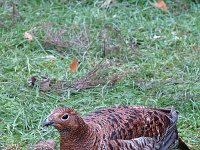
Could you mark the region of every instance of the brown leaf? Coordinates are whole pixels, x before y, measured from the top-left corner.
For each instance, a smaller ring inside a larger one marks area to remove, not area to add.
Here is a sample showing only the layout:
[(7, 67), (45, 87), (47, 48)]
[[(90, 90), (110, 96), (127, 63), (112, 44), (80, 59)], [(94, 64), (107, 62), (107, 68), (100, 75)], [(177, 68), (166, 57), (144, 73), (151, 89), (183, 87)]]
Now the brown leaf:
[(27, 41), (31, 42), (33, 39), (33, 35), (31, 33), (27, 32), (24, 33), (24, 38), (28, 40)]
[(49, 78), (44, 76), (39, 77), (33, 76), (28, 80), (28, 83), (27, 81), (28, 86), (32, 87), (35, 86), (40, 87), (40, 89), (41, 91), (45, 91), (49, 90), (50, 85), (51, 87), (51, 82)]
[(34, 86), (36, 81), (37, 81), (36, 77), (34, 76), (33, 76), (28, 80), (28, 84), (27, 82), (28, 86)]
[(42, 79), (40, 83), (40, 87), (42, 91), (47, 91), (49, 89), (50, 83), (50, 79), (45, 77), (42, 77)]
[(168, 9), (168, 8), (165, 2), (163, 1), (165, 0), (159, 0), (156, 2), (151, 4), (154, 6), (163, 10), (163, 11), (167, 11)]
[(74, 59), (70, 65), (70, 71), (74, 73), (77, 71), (78, 67), (78, 60), (75, 59), (75, 61)]
[(37, 144), (31, 147), (29, 150), (55, 150), (56, 149), (56, 145), (53, 139), (48, 139), (50, 140), (42, 141), (41, 141)]

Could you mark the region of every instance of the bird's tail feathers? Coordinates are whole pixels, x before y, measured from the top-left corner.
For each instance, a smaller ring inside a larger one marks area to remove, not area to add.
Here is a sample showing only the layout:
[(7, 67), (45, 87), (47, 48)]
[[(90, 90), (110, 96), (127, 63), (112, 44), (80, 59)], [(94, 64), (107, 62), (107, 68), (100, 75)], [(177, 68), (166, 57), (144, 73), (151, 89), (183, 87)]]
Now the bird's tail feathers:
[(161, 138), (159, 141), (162, 141), (162, 145), (163, 145), (161, 150), (168, 150), (170, 146), (170, 145), (174, 145), (176, 143), (177, 137), (177, 131), (176, 124), (178, 117), (177, 111), (176, 113), (174, 106), (173, 108), (172, 106), (171, 111), (171, 115), (170, 122), (171, 120), (170, 124), (165, 133)]
[[(171, 128), (175, 128), (173, 127), (177, 128), (176, 127), (176, 122), (178, 118), (177, 110), (176, 112), (175, 109), (172, 105), (171, 109), (171, 113), (170, 111), (172, 118), (171, 119), (172, 123), (171, 121), (172, 125)], [(176, 142), (178, 142), (174, 144), (179, 146), (176, 146), (181, 150), (190, 150), (188, 146), (180, 139), (182, 138), (178, 138)], [(176, 130), (178, 129), (176, 129), (174, 129)], [(168, 130), (167, 132), (169, 132)]]

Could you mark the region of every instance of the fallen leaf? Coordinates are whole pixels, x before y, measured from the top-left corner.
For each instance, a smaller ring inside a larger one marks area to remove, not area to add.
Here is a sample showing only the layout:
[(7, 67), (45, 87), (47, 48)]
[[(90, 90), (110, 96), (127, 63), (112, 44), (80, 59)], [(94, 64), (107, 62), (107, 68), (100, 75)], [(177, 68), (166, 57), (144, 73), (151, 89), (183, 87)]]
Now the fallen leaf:
[(43, 76), (39, 77), (33, 76), (29, 79), (28, 78), (28, 83), (27, 81), (28, 86), (33, 87), (34, 86), (39, 87), (41, 91), (45, 91), (44, 92), (49, 90), (49, 88), (51, 85), (51, 80), (47, 77)]
[(40, 87), (42, 91), (47, 91), (49, 89), (50, 83), (50, 79), (46, 77), (43, 77), (42, 75), (41, 84), (40, 82)]
[(163, 10), (163, 11), (167, 11), (168, 9), (168, 8), (165, 2), (163, 1), (165, 0), (159, 0), (156, 2), (151, 4), (154, 6)]
[(28, 84), (27, 82), (28, 86), (34, 86), (36, 81), (37, 80), (35, 76), (33, 76), (28, 80)]
[(74, 59), (70, 65), (70, 71), (74, 73), (77, 71), (78, 67), (78, 60), (75, 59), (75, 61)]
[(31, 33), (27, 32), (24, 33), (24, 38), (28, 40), (27, 41), (31, 42), (33, 39), (33, 37)]

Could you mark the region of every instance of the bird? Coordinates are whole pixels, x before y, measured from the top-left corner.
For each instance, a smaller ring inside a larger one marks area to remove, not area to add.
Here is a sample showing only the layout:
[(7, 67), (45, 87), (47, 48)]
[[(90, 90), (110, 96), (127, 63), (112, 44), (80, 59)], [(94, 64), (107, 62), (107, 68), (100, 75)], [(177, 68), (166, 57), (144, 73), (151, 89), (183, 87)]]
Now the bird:
[(47, 118), (43, 125), (44, 126), (48, 126), (52, 125), (57, 129), (60, 135), (60, 150), (74, 150), (78, 149), (85, 150), (140, 150), (153, 150), (166, 150), (170, 148), (182, 148), (182, 150), (189, 150), (186, 144), (178, 137), (178, 133), (176, 125), (177, 117), (178, 115), (173, 106), (171, 109), (155, 108), (150, 108), (143, 106), (120, 106), (118, 107), (112, 107), (100, 109), (90, 113), (84, 116), (80, 116), (75, 110), (69, 107), (58, 107), (53, 110)]

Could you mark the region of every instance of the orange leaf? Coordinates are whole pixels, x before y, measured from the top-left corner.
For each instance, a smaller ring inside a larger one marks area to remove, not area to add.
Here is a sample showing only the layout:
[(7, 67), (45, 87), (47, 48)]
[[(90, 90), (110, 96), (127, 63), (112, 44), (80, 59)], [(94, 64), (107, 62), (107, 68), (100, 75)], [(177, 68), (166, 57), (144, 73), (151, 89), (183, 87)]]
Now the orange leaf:
[(158, 0), (157, 2), (153, 3), (152, 4), (152, 5), (161, 9), (164, 11), (167, 11), (168, 9), (168, 8), (165, 2), (163, 1), (165, 0)]
[(73, 73), (77, 71), (78, 65), (78, 60), (75, 59), (75, 61), (74, 59), (70, 65), (70, 71), (73, 72)]

